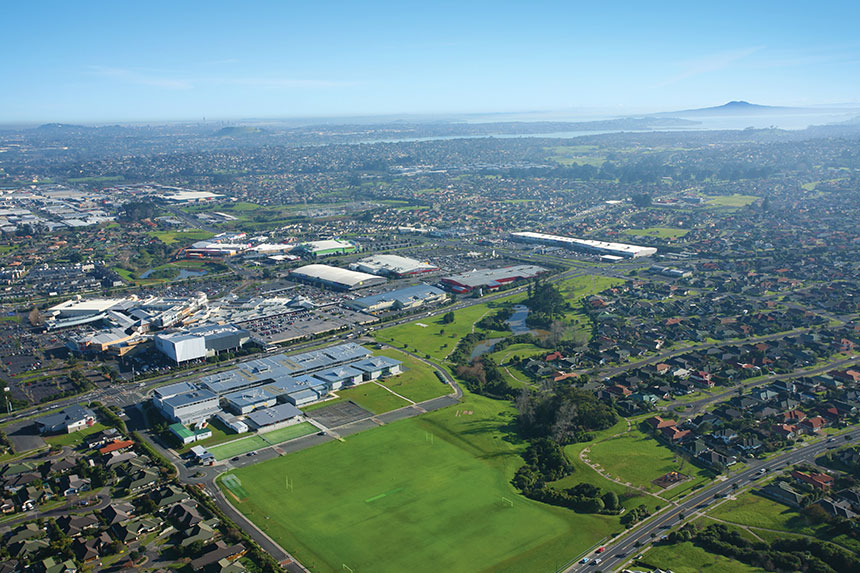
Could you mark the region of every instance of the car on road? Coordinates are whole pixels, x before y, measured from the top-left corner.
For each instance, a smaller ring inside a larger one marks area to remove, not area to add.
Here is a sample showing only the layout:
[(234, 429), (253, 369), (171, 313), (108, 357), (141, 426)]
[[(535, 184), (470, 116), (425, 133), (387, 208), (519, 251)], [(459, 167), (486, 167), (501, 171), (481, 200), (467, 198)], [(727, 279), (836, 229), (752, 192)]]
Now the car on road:
[(600, 564), (601, 560), (602, 559), (598, 558), (594, 560), (594, 565), (596, 565)]
[(585, 557), (580, 560), (580, 564), (585, 564), (589, 562), (591, 558)]
[(231, 458), (231, 461), (238, 461), (239, 459), (239, 457), (238, 456)]

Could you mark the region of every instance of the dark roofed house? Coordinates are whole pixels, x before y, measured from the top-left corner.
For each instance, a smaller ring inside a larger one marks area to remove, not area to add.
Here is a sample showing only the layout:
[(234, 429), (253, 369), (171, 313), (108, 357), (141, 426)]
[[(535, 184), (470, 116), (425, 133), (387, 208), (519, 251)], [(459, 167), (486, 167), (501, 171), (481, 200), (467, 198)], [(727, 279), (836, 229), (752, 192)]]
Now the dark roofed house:
[(100, 523), (98, 519), (92, 514), (88, 514), (81, 516), (62, 516), (56, 520), (58, 526), (67, 536), (72, 537), (76, 536), (85, 531), (98, 527)]
[(108, 525), (112, 525), (129, 519), (133, 513), (134, 508), (130, 503), (124, 502), (116, 502), (107, 506), (100, 514), (105, 518)]
[(847, 519), (853, 519), (859, 516), (854, 512), (851, 506), (848, 502), (841, 500), (834, 500), (827, 498), (815, 502), (816, 504), (825, 510), (829, 514), (835, 517), (839, 517)]
[(79, 405), (73, 405), (67, 407), (59, 412), (38, 418), (34, 421), (41, 434), (62, 433), (69, 433), (77, 431), (85, 427), (92, 426), (95, 422), (95, 413), (88, 408), (83, 407)]
[(247, 549), (241, 544), (237, 544), (229, 546), (220, 541), (211, 546), (207, 547), (205, 553), (199, 557), (191, 561), (190, 565), (193, 571), (201, 571), (219, 563), (218, 562), (224, 559), (230, 561), (234, 561), (246, 553)]
[(176, 525), (177, 529), (185, 530), (203, 521), (203, 519), (195, 506), (185, 503), (178, 503), (171, 508), (168, 516)]
[(803, 503), (803, 494), (799, 493), (787, 483), (783, 481), (778, 481), (767, 485), (760, 490), (760, 493), (766, 497), (787, 505), (794, 507), (800, 507)]

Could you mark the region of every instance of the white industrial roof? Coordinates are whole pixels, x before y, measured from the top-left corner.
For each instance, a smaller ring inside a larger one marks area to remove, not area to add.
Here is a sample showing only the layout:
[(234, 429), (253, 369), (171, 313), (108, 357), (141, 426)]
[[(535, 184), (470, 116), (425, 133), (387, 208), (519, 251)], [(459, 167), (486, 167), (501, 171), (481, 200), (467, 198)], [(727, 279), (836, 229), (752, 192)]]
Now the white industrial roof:
[(50, 308), (49, 311), (54, 312), (90, 312), (97, 313), (104, 312), (127, 299), (118, 298), (116, 299), (100, 299), (78, 300), (72, 299), (56, 305)]
[(431, 264), (414, 259), (397, 255), (385, 254), (378, 254), (362, 259), (350, 266), (357, 270), (378, 274), (384, 271), (396, 274), (404, 274), (425, 271), (437, 270), (437, 267)]
[(313, 279), (317, 279), (349, 286), (355, 286), (372, 279), (379, 280), (376, 276), (369, 274), (331, 266), (319, 264), (312, 264), (295, 269), (290, 273), (293, 274)]
[(303, 247), (312, 252), (334, 249), (351, 248), (355, 246), (353, 244), (346, 241), (330, 239), (330, 240), (313, 241), (302, 243), (302, 247)]
[(533, 232), (515, 232), (512, 236), (540, 241), (573, 245), (578, 245), (591, 248), (598, 250), (643, 255), (656, 253), (657, 248), (620, 243), (599, 241)]

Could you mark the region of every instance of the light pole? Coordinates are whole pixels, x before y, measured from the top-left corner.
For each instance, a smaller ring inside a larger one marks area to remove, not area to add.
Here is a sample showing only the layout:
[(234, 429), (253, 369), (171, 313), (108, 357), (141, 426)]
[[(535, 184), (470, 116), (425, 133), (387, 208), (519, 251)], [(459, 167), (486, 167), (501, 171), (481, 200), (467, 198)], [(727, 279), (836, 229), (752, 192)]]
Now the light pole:
[(4, 390), (4, 394), (6, 399), (7, 407), (7, 413), (11, 415), (11, 403), (9, 399), (10, 387), (5, 387)]

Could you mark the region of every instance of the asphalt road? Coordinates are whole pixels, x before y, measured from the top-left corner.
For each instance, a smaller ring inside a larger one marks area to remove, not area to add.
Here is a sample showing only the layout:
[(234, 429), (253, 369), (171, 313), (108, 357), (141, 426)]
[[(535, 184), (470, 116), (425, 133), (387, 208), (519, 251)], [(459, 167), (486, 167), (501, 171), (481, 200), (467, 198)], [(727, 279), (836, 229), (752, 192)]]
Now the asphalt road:
[[(578, 562), (566, 569), (566, 573), (570, 572), (619, 571), (628, 562), (644, 550), (646, 546), (689, 519), (698, 517), (725, 500), (723, 496), (733, 495), (735, 483), (739, 489), (763, 480), (772, 475), (774, 471), (802, 462), (810, 462), (823, 454), (831, 447), (846, 445), (844, 438), (841, 434), (832, 443), (825, 439), (819, 442), (801, 447), (766, 460), (751, 463), (748, 468), (722, 479), (715, 480), (711, 485), (690, 494), (680, 501), (672, 504), (650, 518), (617, 537), (611, 542), (604, 544), (605, 551), (599, 554), (592, 551), (587, 556), (590, 562), (583, 564)], [(848, 433), (851, 437), (850, 442), (857, 443), (860, 438), (859, 425), (851, 428)], [(601, 563), (596, 563), (596, 559), (600, 559)]]

